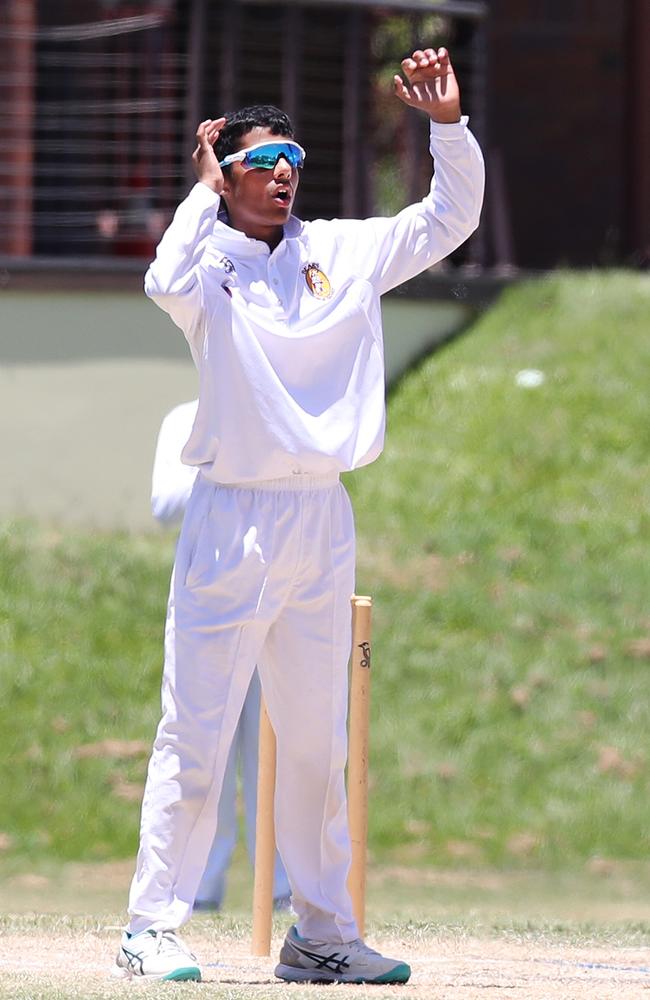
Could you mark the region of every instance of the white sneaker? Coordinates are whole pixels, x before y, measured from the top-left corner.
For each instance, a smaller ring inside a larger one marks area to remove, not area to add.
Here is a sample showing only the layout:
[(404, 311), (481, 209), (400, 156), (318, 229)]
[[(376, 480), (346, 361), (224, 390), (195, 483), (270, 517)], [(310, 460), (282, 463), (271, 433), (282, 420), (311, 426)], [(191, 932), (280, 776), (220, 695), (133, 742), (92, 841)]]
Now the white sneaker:
[(311, 982), (332, 982), (394, 984), (407, 982), (412, 972), (406, 963), (387, 958), (370, 948), (360, 939), (344, 943), (330, 943), (301, 938), (293, 925), (288, 932), (280, 953), (280, 961), (275, 970), (276, 977), (288, 981)]
[(148, 930), (134, 935), (124, 931), (121, 943), (112, 972), (113, 976), (124, 979), (140, 979), (178, 981), (201, 981), (201, 971), (195, 957), (173, 930)]

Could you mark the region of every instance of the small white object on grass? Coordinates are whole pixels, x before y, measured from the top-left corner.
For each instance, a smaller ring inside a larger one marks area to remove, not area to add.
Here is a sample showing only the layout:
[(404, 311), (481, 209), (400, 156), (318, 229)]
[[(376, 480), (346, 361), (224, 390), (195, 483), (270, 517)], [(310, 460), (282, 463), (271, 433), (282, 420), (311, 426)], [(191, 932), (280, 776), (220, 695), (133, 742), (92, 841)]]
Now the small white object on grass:
[(521, 387), (528, 388), (533, 388), (541, 386), (545, 381), (545, 375), (542, 371), (535, 369), (523, 369), (518, 372), (515, 377), (516, 384)]

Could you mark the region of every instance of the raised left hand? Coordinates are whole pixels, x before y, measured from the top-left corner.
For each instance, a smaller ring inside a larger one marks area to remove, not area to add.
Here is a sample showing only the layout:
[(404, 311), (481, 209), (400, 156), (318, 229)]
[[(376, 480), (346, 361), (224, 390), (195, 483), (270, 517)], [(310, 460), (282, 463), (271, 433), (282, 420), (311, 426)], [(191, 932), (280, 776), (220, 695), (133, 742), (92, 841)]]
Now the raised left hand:
[(407, 83), (397, 74), (394, 78), (394, 94), (408, 106), (424, 112), (434, 121), (440, 123), (448, 123), (459, 122), (461, 115), (459, 89), (447, 49), (443, 48), (437, 49), (415, 50), (411, 57), (404, 59), (401, 64)]
[(198, 181), (206, 185), (217, 194), (221, 194), (224, 184), (224, 178), (213, 147), (226, 121), (226, 117), (221, 117), (215, 120), (208, 119), (200, 123), (196, 133), (197, 145), (192, 157), (193, 167)]

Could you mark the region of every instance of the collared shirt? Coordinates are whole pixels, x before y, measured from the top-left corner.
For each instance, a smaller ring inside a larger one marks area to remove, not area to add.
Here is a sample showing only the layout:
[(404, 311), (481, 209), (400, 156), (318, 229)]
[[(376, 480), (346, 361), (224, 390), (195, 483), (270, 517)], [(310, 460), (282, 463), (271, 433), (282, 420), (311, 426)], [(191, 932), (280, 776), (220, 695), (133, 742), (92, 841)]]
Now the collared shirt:
[(199, 372), (199, 407), (182, 459), (187, 465), (198, 466), (205, 477), (220, 483), (247, 483), (296, 475), (325, 476), (361, 467), (377, 458), (384, 444), (385, 392), (380, 295), (447, 256), (471, 234), (478, 224), (483, 195), (484, 176), (481, 152), (464, 119), (459, 124), (431, 125), (431, 152), (436, 164), (429, 195), (391, 218), (301, 221), (292, 216), (277, 247), (271, 252), (266, 243), (248, 237), (218, 219), (219, 197), (205, 185), (198, 183), (177, 210), (145, 278), (145, 291), (183, 329)]

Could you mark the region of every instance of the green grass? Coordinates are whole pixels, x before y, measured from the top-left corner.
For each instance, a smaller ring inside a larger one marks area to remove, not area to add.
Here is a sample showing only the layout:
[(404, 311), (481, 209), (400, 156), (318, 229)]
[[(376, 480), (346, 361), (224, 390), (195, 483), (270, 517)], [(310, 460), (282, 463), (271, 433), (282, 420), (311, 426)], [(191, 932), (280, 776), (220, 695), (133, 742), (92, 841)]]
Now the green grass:
[[(387, 451), (378, 463), (349, 477), (359, 529), (359, 590), (375, 595), (370, 854), (383, 863), (562, 868), (648, 858), (650, 851), (648, 824), (650, 700), (649, 427), (646, 398), (650, 351), (650, 283), (645, 276), (620, 273), (561, 274), (512, 288), (462, 337), (407, 376), (390, 396)], [(5, 750), (0, 785), (0, 841), (7, 859), (100, 859), (133, 855), (137, 840), (138, 794), (158, 714), (162, 627), (173, 541), (170, 536), (80, 535), (15, 522), (0, 533), (0, 719)], [(526, 389), (515, 384), (518, 370), (543, 370), (544, 385)], [(79, 746), (107, 740), (143, 742), (100, 747), (94, 756), (79, 755)]]
[[(24, 524), (7, 525), (0, 536), (0, 613), (2, 622), (0, 712), (6, 754), (0, 788), (0, 828), (9, 838), (8, 852), (35, 857), (49, 854), (65, 859), (118, 857), (132, 852), (136, 842), (139, 806), (138, 787), (144, 779), (147, 755), (159, 713), (162, 625), (173, 547), (173, 538), (60, 534)], [(106, 738), (117, 742), (111, 750), (101, 746), (89, 756), (79, 756), (81, 746), (101, 744)], [(141, 752), (131, 744), (140, 740)]]
[[(510, 289), (470, 332), (403, 380), (391, 401), (385, 458), (351, 484), (359, 514), (362, 585), (378, 596), (373, 744), (376, 790), (371, 819), (373, 845), (385, 851), (430, 859), (501, 863), (519, 858), (554, 865), (574, 864), (592, 856), (647, 857), (650, 846), (647, 821), (650, 642), (648, 553), (650, 490), (647, 461), (650, 432), (646, 412), (650, 283), (644, 275), (561, 275)], [(547, 380), (536, 389), (519, 388), (514, 379), (521, 369), (541, 369)]]
[[(641, 944), (650, 943), (650, 861), (621, 864), (613, 871), (596, 874), (584, 870), (555, 872), (522, 870), (498, 871), (491, 869), (452, 871), (423, 866), (371, 865), (368, 874), (366, 905), (369, 934), (374, 935), (390, 924), (452, 928), (483, 936), (525, 926), (535, 926), (540, 934), (558, 926), (579, 936), (591, 934), (594, 940), (605, 941), (610, 937)], [(0, 937), (5, 930), (38, 931), (39, 926), (69, 925), (78, 929), (81, 921), (94, 921), (96, 925), (122, 926), (126, 919), (125, 909), (134, 863), (133, 858), (115, 862), (59, 862), (41, 859), (28, 869), (0, 860)], [(198, 916), (192, 918), (191, 928), (212, 921), (223, 931), (237, 930), (250, 925), (253, 888), (252, 871), (242, 845), (238, 844), (229, 872), (223, 913)], [(275, 929), (280, 935), (293, 918), (284, 914), (275, 916)]]

